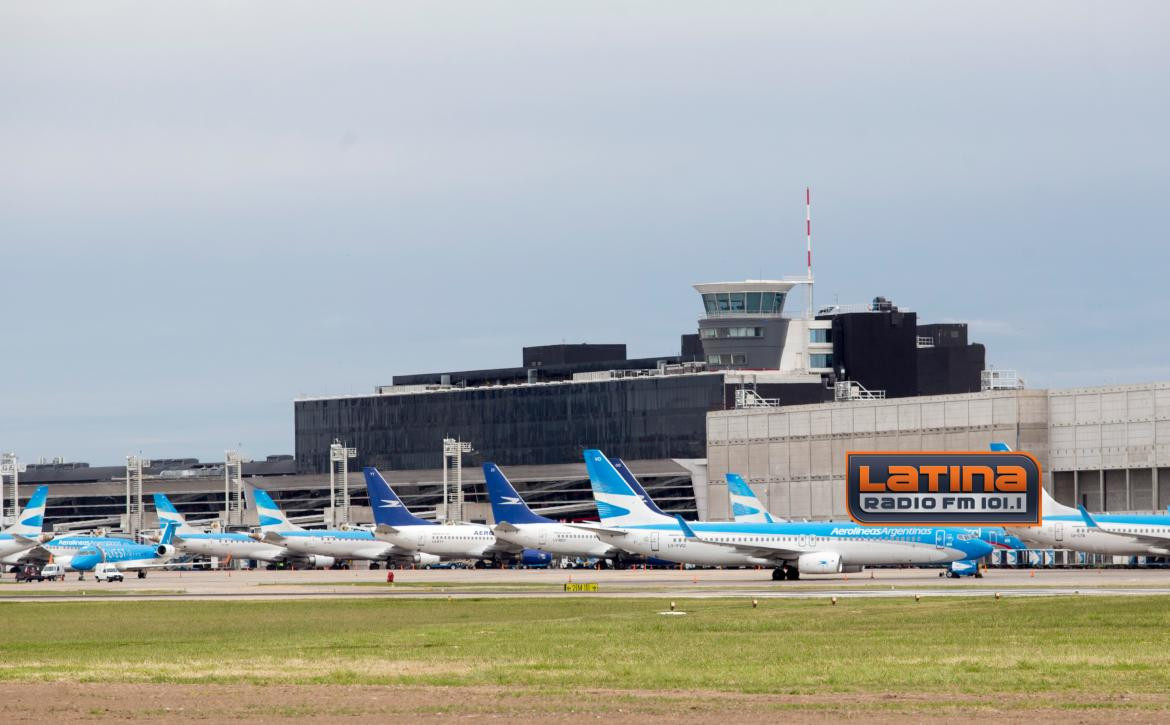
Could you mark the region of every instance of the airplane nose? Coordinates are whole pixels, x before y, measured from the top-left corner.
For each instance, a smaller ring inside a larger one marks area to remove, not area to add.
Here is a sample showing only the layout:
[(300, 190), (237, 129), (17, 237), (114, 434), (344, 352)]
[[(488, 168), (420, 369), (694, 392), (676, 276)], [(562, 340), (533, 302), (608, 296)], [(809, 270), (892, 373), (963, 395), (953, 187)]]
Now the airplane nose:
[(73, 568), (79, 571), (89, 571), (93, 569), (99, 561), (100, 557), (96, 555), (81, 555), (73, 557), (71, 562), (72, 568)]

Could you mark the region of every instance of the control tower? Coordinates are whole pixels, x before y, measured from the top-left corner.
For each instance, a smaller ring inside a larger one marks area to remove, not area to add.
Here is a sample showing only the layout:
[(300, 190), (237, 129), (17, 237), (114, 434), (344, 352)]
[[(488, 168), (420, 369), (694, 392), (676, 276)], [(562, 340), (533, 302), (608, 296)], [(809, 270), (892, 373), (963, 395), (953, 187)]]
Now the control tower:
[(784, 305), (794, 287), (811, 284), (806, 277), (784, 280), (752, 280), (698, 284), (694, 286), (702, 297), (705, 315), (698, 321), (700, 339), (707, 365), (725, 368), (781, 371), (796, 373), (830, 373), (832, 365), (831, 321), (812, 320), (812, 309), (799, 316), (784, 314)]

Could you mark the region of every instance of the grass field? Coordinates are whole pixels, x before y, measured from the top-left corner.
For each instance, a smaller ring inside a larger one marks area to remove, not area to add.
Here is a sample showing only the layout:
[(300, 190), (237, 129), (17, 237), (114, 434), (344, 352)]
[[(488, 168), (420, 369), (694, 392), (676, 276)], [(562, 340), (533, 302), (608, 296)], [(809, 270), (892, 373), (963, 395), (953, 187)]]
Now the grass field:
[(1, 604), (0, 681), (393, 685), (502, 686), (543, 689), (589, 688), (803, 694), (868, 693), (1064, 694), (1081, 697), (1170, 692), (1170, 600), (1161, 597), (968, 599), (844, 600), (834, 607), (824, 600), (764, 601), (757, 610), (744, 600), (679, 600), (687, 616), (661, 617), (666, 601), (581, 598), (554, 599), (231, 602), (117, 602)]

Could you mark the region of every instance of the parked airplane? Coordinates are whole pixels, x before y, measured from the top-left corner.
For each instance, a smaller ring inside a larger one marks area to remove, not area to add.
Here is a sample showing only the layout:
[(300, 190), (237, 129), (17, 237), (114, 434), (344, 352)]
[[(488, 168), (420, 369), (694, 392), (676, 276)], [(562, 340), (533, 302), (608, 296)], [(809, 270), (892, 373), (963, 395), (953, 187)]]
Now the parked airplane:
[(651, 511), (664, 517), (670, 518), (653, 500), (645, 489), (641, 485), (622, 459), (618, 458), (613, 458), (611, 462), (615, 468), (627, 483), (643, 500)]
[(802, 574), (828, 574), (859, 571), (862, 566), (884, 564), (940, 564), (979, 559), (993, 551), (991, 546), (972, 533), (945, 527), (864, 527), (851, 522), (826, 522), (753, 524), (713, 522), (698, 522), (684, 526), (678, 521), (665, 522), (642, 502), (600, 450), (591, 449), (584, 453), (602, 526), (576, 525), (594, 531), (602, 540), (634, 553), (685, 563), (708, 565), (774, 567), (773, 579), (796, 579)]
[(496, 525), (491, 529), (497, 538), (515, 546), (536, 549), (559, 555), (608, 559), (618, 559), (627, 554), (623, 550), (600, 540), (596, 534), (533, 513), (506, 477), (494, 463), (484, 463), (483, 467), (487, 489)]
[(726, 478), (733, 519), (740, 523), (775, 523), (779, 521), (770, 514), (750, 487), (738, 473), (727, 473)]
[(177, 525), (172, 521), (165, 526), (162, 537), (157, 545), (139, 544), (126, 540), (120, 540), (116, 543), (93, 544), (80, 550), (72, 557), (71, 568), (80, 572), (92, 571), (99, 563), (112, 563), (121, 571), (137, 571), (139, 579), (145, 577), (147, 569), (167, 566), (177, 551), (172, 542)]
[(41, 485), (36, 488), (25, 507), (19, 514), (15, 523), (0, 531), (0, 564), (15, 564), (20, 562), (29, 550), (33, 549), (39, 545), (43, 530), (44, 513), (47, 499), (47, 486)]
[[(1087, 512), (1057, 502), (1046, 490), (1042, 490), (1042, 524), (1035, 527), (1009, 527), (1008, 532), (1039, 548), (1060, 548), (1106, 555), (1139, 556), (1170, 556), (1170, 514), (1095, 514), (1090, 517)], [(1011, 447), (1004, 443), (991, 443), (992, 451), (1010, 451)]]
[(335, 559), (330, 556), (294, 552), (286, 547), (268, 543), (241, 532), (204, 532), (188, 525), (183, 517), (163, 493), (155, 493), (154, 500), (160, 523), (167, 524), (174, 523), (177, 527), (173, 542), (181, 551), (191, 554), (277, 563), (285, 562), (310, 568), (327, 568), (333, 566)]
[(439, 524), (414, 516), (407, 508), (376, 468), (365, 466), (364, 471), (370, 503), (375, 518), (377, 537), (399, 551), (410, 555), (423, 556), (427, 555), (449, 559), (472, 559), (497, 563), (517, 560), (526, 565), (536, 566), (547, 565), (551, 560), (551, 554), (498, 539), (491, 529), (484, 524), (464, 523)]
[(319, 529), (309, 530), (292, 523), (264, 489), (249, 485), (245, 488), (252, 496), (259, 518), (262, 539), (265, 543), (286, 548), (296, 556), (332, 558), (336, 560), (350, 560), (391, 561), (399, 563), (431, 564), (437, 563), (438, 559), (412, 552), (405, 552), (375, 537), (374, 533), (364, 528), (342, 529)]

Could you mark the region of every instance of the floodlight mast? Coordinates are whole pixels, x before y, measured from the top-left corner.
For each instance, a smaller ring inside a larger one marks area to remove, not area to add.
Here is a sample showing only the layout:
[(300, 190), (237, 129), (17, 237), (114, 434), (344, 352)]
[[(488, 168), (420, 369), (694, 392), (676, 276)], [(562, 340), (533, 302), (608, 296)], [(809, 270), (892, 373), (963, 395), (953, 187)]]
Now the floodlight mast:
[[(346, 446), (336, 438), (330, 447), (330, 500), (332, 525), (345, 524), (351, 523), (351, 504), (348, 473), (348, 460), (355, 458), (357, 454), (356, 448)], [(338, 516), (339, 509), (341, 514), (339, 523)]]
[(143, 469), (151, 465), (150, 461), (139, 456), (131, 455), (126, 457), (126, 527), (131, 537), (137, 540), (144, 525), (143, 492)]
[[(11, 522), (15, 522), (19, 515), (19, 474), (22, 468), (15, 453), (11, 452), (0, 454), (0, 517), (5, 517)], [(4, 489), (8, 479), (12, 485), (10, 489), (11, 497), (10, 501), (6, 500)]]
[(225, 510), (224, 515), (225, 525), (243, 525), (243, 492), (242, 469), (243, 463), (250, 461), (237, 450), (226, 450), (225, 455), (224, 469), (225, 481)]
[[(471, 443), (449, 438), (443, 438), (443, 501), (441, 507), (437, 510), (438, 518), (443, 521), (462, 521), (464, 497), (462, 486), (462, 454), (473, 451)], [(449, 470), (453, 467), (454, 481), (455, 486), (451, 487), (451, 476)]]

